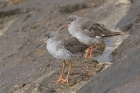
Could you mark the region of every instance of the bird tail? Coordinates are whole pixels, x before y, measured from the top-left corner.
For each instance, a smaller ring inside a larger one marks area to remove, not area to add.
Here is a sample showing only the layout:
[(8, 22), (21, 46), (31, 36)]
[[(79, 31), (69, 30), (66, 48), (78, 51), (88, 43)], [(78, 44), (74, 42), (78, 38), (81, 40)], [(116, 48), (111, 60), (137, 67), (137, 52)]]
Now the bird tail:
[(120, 32), (115, 32), (109, 31), (111, 32), (106, 35), (102, 37), (108, 37), (113, 36), (122, 35), (122, 33)]
[[(105, 33), (101, 36), (103, 37), (107, 37), (119, 35), (122, 35), (122, 32), (114, 32), (109, 30), (105, 28), (103, 24), (97, 24), (96, 22), (96, 28), (97, 28), (103, 33)], [(94, 25), (95, 25), (95, 24), (94, 23)]]

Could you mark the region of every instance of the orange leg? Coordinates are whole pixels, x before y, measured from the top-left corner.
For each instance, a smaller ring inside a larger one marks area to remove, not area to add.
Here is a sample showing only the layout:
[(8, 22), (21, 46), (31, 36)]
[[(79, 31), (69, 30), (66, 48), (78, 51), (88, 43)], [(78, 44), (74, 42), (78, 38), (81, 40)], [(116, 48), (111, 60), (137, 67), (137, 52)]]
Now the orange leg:
[(72, 68), (72, 61), (70, 59), (70, 64), (68, 72), (66, 79), (63, 80), (62, 83), (68, 83), (70, 74), (70, 72)]
[(85, 57), (86, 59), (88, 57), (89, 53), (90, 50), (91, 52), (91, 48), (88, 48), (84, 51), (86, 52)]
[(91, 45), (90, 56), (88, 57), (92, 58), (93, 57), (92, 53), (94, 49), (94, 44)]
[(63, 66), (61, 74), (58, 80), (55, 81), (55, 83), (62, 83), (60, 82), (64, 81), (64, 71), (66, 64), (65, 59), (63, 62)]

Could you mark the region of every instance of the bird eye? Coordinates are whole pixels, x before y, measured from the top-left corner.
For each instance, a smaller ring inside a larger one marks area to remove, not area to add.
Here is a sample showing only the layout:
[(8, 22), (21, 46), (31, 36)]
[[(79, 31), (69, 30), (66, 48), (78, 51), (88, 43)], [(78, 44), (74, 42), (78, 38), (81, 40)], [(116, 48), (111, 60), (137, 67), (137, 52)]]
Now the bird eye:
[(47, 39), (51, 38), (49, 37), (48, 35)]
[(69, 22), (66, 24), (70, 24), (70, 20)]
[(70, 20), (69, 22), (68, 20), (68, 24), (69, 24), (74, 20)]
[(45, 37), (44, 40), (45, 41), (50, 37)]
[(74, 20), (72, 19), (69, 21), (72, 22)]

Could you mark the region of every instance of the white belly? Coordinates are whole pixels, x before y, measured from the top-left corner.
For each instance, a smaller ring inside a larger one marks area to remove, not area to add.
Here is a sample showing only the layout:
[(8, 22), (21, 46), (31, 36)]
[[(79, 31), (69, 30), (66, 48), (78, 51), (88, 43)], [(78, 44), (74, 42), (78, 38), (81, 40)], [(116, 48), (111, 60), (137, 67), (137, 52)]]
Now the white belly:
[(88, 45), (100, 43), (99, 41), (101, 41), (95, 38), (92, 38), (89, 36), (83, 33), (81, 28), (79, 27), (74, 26), (76, 25), (71, 24), (69, 28), (68, 27), (69, 32), (72, 36), (76, 38), (81, 42)]
[(60, 42), (51, 42), (49, 43), (48, 43), (46, 47), (47, 47), (47, 49), (50, 53), (52, 55), (56, 58), (64, 59), (68, 59), (72, 57), (71, 56), (72, 54), (68, 51), (62, 46), (63, 47), (58, 47), (58, 43)]

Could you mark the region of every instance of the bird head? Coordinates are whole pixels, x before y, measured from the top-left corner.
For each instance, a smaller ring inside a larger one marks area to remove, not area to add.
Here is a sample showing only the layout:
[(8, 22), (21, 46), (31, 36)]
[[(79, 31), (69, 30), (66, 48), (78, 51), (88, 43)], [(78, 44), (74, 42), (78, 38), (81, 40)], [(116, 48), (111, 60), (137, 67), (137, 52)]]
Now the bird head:
[(45, 39), (41, 40), (40, 44), (35, 47), (35, 49), (45, 44), (46, 42), (47, 44), (48, 39), (49, 39), (54, 36), (54, 32), (52, 31), (47, 31), (44, 36), (44, 38)]
[(74, 15), (72, 15), (67, 18), (67, 23), (69, 23), (69, 24), (77, 19), (78, 16)]
[(58, 30), (59, 31), (69, 26), (72, 22), (76, 20), (78, 16), (74, 15), (72, 15), (67, 18), (67, 23)]

